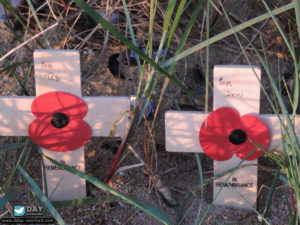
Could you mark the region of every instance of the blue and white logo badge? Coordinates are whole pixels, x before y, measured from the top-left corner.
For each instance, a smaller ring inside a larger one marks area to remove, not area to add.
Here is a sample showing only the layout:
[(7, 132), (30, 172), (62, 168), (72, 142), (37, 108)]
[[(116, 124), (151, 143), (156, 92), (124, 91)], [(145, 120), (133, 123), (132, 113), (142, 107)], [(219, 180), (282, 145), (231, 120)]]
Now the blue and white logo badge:
[(14, 216), (23, 216), (25, 213), (25, 207), (23, 206), (14, 206)]

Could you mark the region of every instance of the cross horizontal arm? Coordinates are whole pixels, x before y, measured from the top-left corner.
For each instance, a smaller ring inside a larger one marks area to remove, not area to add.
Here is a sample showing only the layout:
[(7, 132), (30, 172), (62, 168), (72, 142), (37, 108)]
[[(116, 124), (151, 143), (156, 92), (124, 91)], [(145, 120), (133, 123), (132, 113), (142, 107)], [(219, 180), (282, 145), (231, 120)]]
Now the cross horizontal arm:
[(177, 152), (203, 152), (199, 142), (199, 133), (202, 123), (209, 114), (197, 112), (170, 111), (165, 113), (165, 125), (166, 147), (166, 151)]
[(5, 136), (28, 136), (27, 130), (29, 125), (35, 118), (31, 111), (31, 104), (35, 97), (20, 97), (11, 96), (7, 97), (0, 97), (0, 135)]
[[(126, 132), (128, 121), (128, 113), (124, 113), (130, 110), (130, 101), (128, 97), (83, 97), (82, 99), (85, 101), (88, 107), (88, 113), (84, 119), (90, 126), (92, 130), (92, 136), (108, 136), (115, 122), (118, 122), (114, 131), (114, 137), (123, 136)], [(27, 130), (29, 125), (35, 118), (31, 111), (31, 105), (35, 97), (14, 96), (0, 97), (0, 136), (28, 136)]]
[[(165, 124), (166, 146), (167, 151), (174, 152), (203, 152), (199, 142), (199, 136), (200, 128), (203, 122), (209, 114), (198, 112), (171, 111), (170, 111), (165, 113)], [(281, 135), (281, 127), (278, 118), (275, 114), (270, 114), (260, 115), (250, 114), (258, 117), (267, 127), (269, 131), (270, 139), (270, 144), (267, 150), (276, 150), (283, 151)], [(295, 123), (295, 131), (299, 140), (300, 140), (300, 116), (296, 116)]]
[[(279, 120), (276, 114), (265, 114), (263, 115), (259, 115), (258, 117), (267, 127), (269, 131), (270, 137), (270, 143), (268, 148), (269, 152), (271, 150), (276, 150), (283, 151), (282, 141), (281, 132), (281, 128)], [(295, 118), (295, 130), (298, 140), (300, 140), (300, 116), (297, 115)], [(280, 115), (281, 118), (284, 122), (284, 116), (282, 115)]]
[(108, 136), (114, 124), (114, 123), (118, 123), (114, 131), (114, 136), (121, 137), (125, 135), (128, 127), (130, 104), (130, 99), (127, 97), (83, 97), (83, 101), (84, 100), (88, 106), (88, 113), (84, 120), (89, 124), (92, 129), (92, 136)]

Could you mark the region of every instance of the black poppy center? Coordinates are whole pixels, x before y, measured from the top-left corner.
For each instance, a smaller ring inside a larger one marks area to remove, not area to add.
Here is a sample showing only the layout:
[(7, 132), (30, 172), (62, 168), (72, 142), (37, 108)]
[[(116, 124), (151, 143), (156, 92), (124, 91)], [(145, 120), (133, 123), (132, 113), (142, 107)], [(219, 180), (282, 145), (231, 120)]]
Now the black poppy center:
[(236, 129), (232, 131), (229, 136), (229, 140), (232, 144), (237, 145), (239, 145), (245, 142), (247, 137), (245, 132), (244, 131), (239, 129)]
[(69, 123), (69, 119), (67, 115), (63, 113), (55, 113), (54, 115), (53, 113), (51, 120), (51, 124), (56, 128), (61, 128), (65, 127)]

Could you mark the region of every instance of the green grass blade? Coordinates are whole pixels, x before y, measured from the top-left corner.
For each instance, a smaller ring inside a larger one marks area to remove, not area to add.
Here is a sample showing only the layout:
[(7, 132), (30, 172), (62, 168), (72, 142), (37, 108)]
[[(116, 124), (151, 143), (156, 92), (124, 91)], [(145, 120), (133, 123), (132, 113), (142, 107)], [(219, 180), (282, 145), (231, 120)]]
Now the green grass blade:
[(26, 153), (26, 147), (28, 143), (28, 138), (25, 142), (25, 145), (22, 150), (17, 161), (16, 162), (9, 176), (3, 186), (0, 186), (0, 191), (5, 191), (10, 183), (13, 181), (13, 177), (15, 176), (17, 169), (23, 159), (23, 158)]
[[(9, 0), (0, 0), (2, 3), (4, 8), (7, 8), (17, 19), (25, 30), (32, 34), (34, 33), (30, 30), (30, 29), (25, 23), (26, 20), (23, 17), (18, 11), (11, 3)], [(44, 47), (39, 41), (40, 40), (36, 40), (37, 43), (41, 48), (45, 48)]]
[[(261, 84), (261, 87), (265, 94), (269, 102), (272, 109), (277, 116), (280, 123), (282, 127), (286, 133), (289, 133), (288, 130), (290, 131), (290, 135), (287, 136), (291, 142), (291, 143), (295, 143), (295, 147), (299, 149), (299, 142), (295, 132), (294, 126), (292, 124), (286, 107), (283, 100), (282, 96), (281, 96), (277, 86), (267, 66), (259, 52), (256, 47), (252, 44), (250, 40), (242, 34), (241, 34), (249, 43), (255, 52), (263, 66), (265, 70), (278, 100), (280, 106), (283, 112), (288, 127), (285, 126), (282, 120), (277, 112), (275, 107), (270, 98), (270, 97), (264, 87)], [(246, 55), (244, 54), (248, 62), (250, 62)]]
[[(291, 134), (287, 136), (295, 147), (299, 152), (300, 147), (298, 139), (296, 135), (295, 130), (289, 116), (289, 114), (286, 107), (282, 97), (274, 80), (267, 65), (266, 64), (258, 51), (251, 41), (241, 33), (239, 34), (242, 36), (246, 39), (253, 48), (255, 52), (262, 64), (267, 74), (270, 81), (270, 83), (275, 93), (284, 116), (285, 120), (287, 123), (288, 131), (287, 129), (282, 121), (271, 100), (270, 97), (262, 84), (260, 80), (257, 76), (254, 69), (236, 33), (234, 33), (234, 34), (239, 45), (248, 63), (252, 68), (259, 82), (260, 82), (261, 88), (265, 94), (273, 110), (276, 114), (278, 118), (280, 123), (287, 133)], [(223, 11), (226, 17), (229, 24), (232, 28), (233, 29), (232, 25), (230, 21), (227, 13), (222, 3), (219, 1)]]
[(173, 38), (173, 36), (178, 25), (180, 19), (183, 12), (184, 7), (186, 3), (186, 0), (181, 0), (176, 13), (172, 26), (170, 30), (169, 37), (168, 36), (167, 47), (166, 47), (168, 50), (171, 44), (171, 42)]
[(293, 215), (293, 214), (290, 202), (289, 203), (289, 198), (288, 193), (286, 188), (283, 189), (284, 193), (284, 197), (286, 202), (287, 208), (289, 214), (290, 220), (291, 222), (291, 219)]
[(5, 163), (8, 157), (8, 152), (6, 152), (8, 151), (4, 152), (4, 154), (3, 154), (0, 166), (0, 180), (2, 180), (2, 177), (4, 173), (3, 172), (5, 167), (6, 169), (6, 167)]
[[(238, 170), (245, 160), (247, 160), (247, 158), (253, 154), (258, 148), (261, 148), (261, 146), (258, 146), (252, 150), (244, 159), (240, 161), (236, 167), (232, 168), (233, 170), (228, 176), (224, 182), (225, 183), (227, 183), (232, 176), (236, 170)], [(213, 205), (215, 200), (216, 200), (223, 189), (224, 186), (219, 189), (219, 190), (215, 195), (212, 202), (211, 203), (205, 212), (199, 223), (199, 225), (203, 224)]]
[[(28, 96), (29, 96), (29, 94), (27, 90), (26, 89), (26, 88), (19, 77), (18, 77), (8, 61), (8, 60), (5, 59), (5, 61), (4, 59), (5, 63), (9, 69), (11, 73), (12, 73), (14, 77), (17, 81), (21, 87), (23, 92)], [(0, 50), (0, 56), (3, 56), (2, 52)]]
[(25, 30), (26, 28), (27, 30), (27, 25), (25, 24), (25, 20), (22, 16), (18, 11), (12, 4), (9, 0), (1, 0), (2, 3), (4, 8), (7, 8), (17, 19), (21, 24)]
[[(273, 78), (270, 73), (269, 67), (268, 66), (263, 59), (256, 47), (252, 44), (250, 40), (245, 37), (245, 36), (241, 34), (249, 43), (253, 48), (255, 52), (263, 66), (269, 78), (272, 88), (274, 91), (278, 99), (280, 104), (283, 108), (282, 110), (284, 111), (286, 117), (284, 118), (289, 118), (288, 115), (288, 113), (284, 103), (277, 86)], [(263, 88), (271, 106), (275, 114), (277, 112), (276, 108), (271, 101), (271, 100), (264, 88)], [(282, 126), (283, 125), (284, 127), (284, 125), (281, 119), (280, 118), (278, 112), (277, 114)], [(287, 131), (286, 129), (285, 131)]]
[[(193, 25), (199, 14), (200, 10), (201, 10), (203, 5), (205, 1), (206, 0), (199, 0), (197, 4), (188, 23), (182, 37), (177, 50), (175, 55), (178, 55), (182, 50), (187, 40), (188, 36), (189, 35)], [(176, 65), (175, 61), (174, 63), (173, 61), (173, 65)]]
[(192, 91), (191, 91), (185, 87), (171, 75), (168, 73), (157, 64), (145, 54), (136, 46), (119, 32), (110, 24), (104, 19), (87, 4), (84, 1), (80, 0), (74, 0), (75, 3), (80, 7), (92, 18), (99, 23), (116, 37), (124, 44), (132, 50), (142, 58), (148, 63), (156, 69), (162, 74), (171, 80), (175, 85), (179, 87), (190, 95), (196, 99), (201, 102), (201, 100), (197, 94)]
[[(210, 45), (209, 44), (206, 48), (206, 62), (205, 85), (205, 113), (209, 112), (208, 111), (208, 106), (209, 82), (209, 61), (210, 63), (209, 57), (210, 53), (209, 55), (210, 49), (209, 50)], [(206, 38), (208, 41), (210, 34), (210, 4), (211, 3), (207, 2), (206, 13)]]
[(31, 73), (34, 63), (34, 62), (32, 59), (31, 61), (27, 71), (26, 76), (24, 80), (24, 85), (26, 88), (28, 81), (29, 77)]
[(36, 183), (34, 181), (21, 166), (18, 166), (18, 169), (20, 172), (31, 186), (32, 188), (32, 190), (46, 207), (47, 207), (49, 211), (53, 216), (56, 221), (61, 225), (65, 225), (66, 224), (60, 215), (50, 201), (44, 194), (40, 189)]
[[(254, 18), (245, 22), (217, 35), (190, 48), (171, 58), (161, 65), (161, 67), (165, 68), (166, 67), (173, 63), (177, 62), (179, 60), (184, 58), (189, 55), (194, 53), (199, 50), (220, 40), (224, 39), (224, 38), (242, 30), (271, 17), (269, 13), (266, 13), (262, 15)], [(294, 8), (294, 4), (292, 3), (287, 5), (286, 5), (276, 9), (272, 11), (272, 15), (277, 15)]]
[[(275, 176), (274, 177), (271, 187), (271, 188), (266, 201), (266, 205), (263, 213), (263, 217), (266, 218), (268, 215), (269, 209), (273, 194), (275, 190), (276, 185), (280, 174), (280, 168), (278, 168)], [(263, 220), (260, 225), (264, 225), (265, 223)]]
[(295, 6), (296, 22), (297, 24), (298, 38), (300, 41), (300, 2), (298, 1), (294, 1)]
[[(175, 224), (179, 224), (184, 215), (184, 211), (189, 201), (196, 193), (199, 189), (203, 188), (204, 185), (208, 184), (213, 181), (219, 178), (224, 176), (229, 175), (231, 176), (236, 170), (247, 167), (252, 165), (240, 165), (242, 164), (244, 160), (243, 161), (233, 168), (227, 170), (219, 174), (217, 174), (211, 177), (207, 178), (203, 181), (203, 184), (200, 184), (196, 185), (193, 187), (186, 193), (181, 206), (180, 207), (177, 218), (177, 223)], [(210, 213), (210, 210), (208, 210), (207, 213)], [(249, 157), (251, 153), (252, 155), (252, 151), (249, 155)], [(248, 157), (248, 155), (246, 156)]]
[[(239, 7), (241, 7), (241, 4), (245, 1), (247, 0), (240, 0), (238, 1), (232, 2), (232, 4), (228, 4), (228, 8), (227, 6), (228, 11), (232, 12)], [(210, 30), (212, 31), (216, 29), (218, 24), (221, 22), (222, 22), (223, 16), (221, 15), (220, 14), (214, 23)]]
[[(146, 103), (144, 104), (137, 122), (137, 126), (140, 123), (143, 117), (145, 111), (148, 106), (148, 103), (152, 95), (153, 86), (155, 86), (155, 80), (157, 80), (155, 76), (155, 68), (152, 67), (149, 78), (148, 78), (143, 92), (141, 101), (143, 101), (147, 97)], [(151, 24), (149, 30), (149, 36), (147, 46), (147, 53), (148, 51), (148, 46), (149, 48), (149, 55), (152, 55), (152, 37), (154, 22), (156, 12), (157, 8), (157, 0), (153, 8), (153, 2), (151, 2), (150, 9), (150, 14)], [(163, 29), (163, 31), (159, 46), (158, 51), (154, 60), (155, 63), (158, 63), (158, 61), (166, 39), (168, 30), (168, 27), (166, 27), (167, 30)], [(170, 21), (172, 12), (170, 11), (173, 10), (171, 6), (172, 6), (171, 1), (169, 1), (169, 2), (166, 15), (167, 14), (171, 16), (166, 16), (164, 19), (164, 25), (167, 21), (168, 24)]]
[[(43, 190), (43, 194), (44, 192), (47, 197), (49, 196), (48, 189), (47, 181), (46, 172), (45, 166), (44, 157), (41, 157), (42, 173)], [(39, 145), (38, 147), (39, 153), (42, 154), (42, 151)]]
[[(200, 158), (199, 153), (195, 153), (195, 156), (197, 164), (199, 175), (199, 184), (202, 185), (203, 185), (204, 181), (203, 183), (203, 178), (202, 167)], [(203, 199), (203, 188), (201, 191), (201, 196)]]
[(72, 173), (82, 178), (98, 187), (103, 190), (117, 197), (130, 204), (131, 204), (140, 209), (151, 216), (155, 218), (164, 224), (170, 225), (172, 223), (165, 213), (164, 213), (159, 209), (148, 203), (141, 200), (137, 200), (126, 196), (107, 186), (95, 177), (86, 174), (67, 165), (61, 163), (53, 159), (46, 156), (45, 155), (46, 158), (56, 165), (71, 173)]
[(170, 25), (171, 17), (173, 13), (176, 3), (177, 0), (169, 0), (165, 15), (163, 24), (163, 28), (164, 32), (168, 32), (168, 29)]
[[(146, 54), (152, 55), (152, 38), (154, 23), (155, 16), (157, 11), (158, 1), (159, 0), (156, 0), (154, 5), (152, 0), (150, 3), (150, 23), (148, 39), (146, 47)], [(146, 64), (144, 60), (142, 72), (140, 77), (139, 78), (138, 88), (136, 94), (138, 96), (140, 96), (140, 94), (144, 77), (144, 75)], [(137, 113), (136, 106), (138, 98), (137, 97), (132, 111)], [(144, 101), (144, 98), (142, 98), (141, 101)], [(133, 121), (134, 117), (132, 120)], [(142, 112), (141, 114), (143, 114)]]
[(291, 45), (288, 40), (287, 36), (286, 36), (278, 22), (275, 17), (271, 10), (267, 4), (265, 0), (262, 0), (262, 1), (266, 8), (269, 14), (276, 26), (278, 30), (283, 38), (284, 41), (290, 52), (290, 53), (293, 57), (293, 59), (295, 59), (295, 55), (293, 50), (292, 49)]
[(247, 203), (247, 204), (253, 212), (255, 212), (259, 218), (263, 221), (268, 225), (273, 225), (271, 224), (270, 224), (264, 216), (258, 212), (258, 210), (252, 205), (251, 204), (244, 196), (237, 191), (235, 189), (231, 188), (241, 199), (243, 199), (244, 202)]
[(288, 225), (299, 225), (299, 220), (297, 220), (297, 215), (298, 214), (294, 213), (291, 219), (291, 220)]
[[(296, 112), (299, 102), (299, 77), (300, 73), (299, 68), (299, 58), (295, 49), (295, 48), (294, 44), (291, 44), (292, 51), (294, 52), (294, 66), (295, 70), (294, 77), (294, 85), (293, 96), (293, 100), (290, 100), (290, 102), (293, 108), (293, 123), (295, 122)], [(290, 36), (290, 43), (294, 43), (291, 24), (290, 20), (288, 20), (288, 24)], [(291, 99), (289, 92), (290, 91), (287, 91), (289, 99)]]
[(17, 143), (15, 144), (7, 144), (3, 146), (0, 147), (0, 152), (2, 151), (6, 151), (8, 150), (21, 148), (25, 146), (25, 143)]
[[(204, 2), (204, 0), (199, 0), (194, 10), (193, 11), (191, 18), (188, 23), (182, 37), (178, 47), (175, 53), (175, 55), (179, 54), (182, 50), (185, 44), (192, 27), (201, 9)], [(157, 113), (159, 108), (162, 101), (162, 99), (165, 93), (169, 83), (169, 79), (165, 79), (161, 93), (159, 99), (156, 110), (155, 111), (155, 116)], [(173, 63), (168, 70), (169, 75), (170, 74), (173, 74), (174, 71), (176, 66), (176, 63)], [(156, 85), (157, 81), (157, 79), (155, 80), (150, 93), (152, 93)], [(204, 102), (198, 98), (197, 99), (200, 103), (204, 104)], [(149, 100), (149, 98), (148, 96), (147, 103), (144, 105), (147, 105)], [(146, 107), (144, 107), (143, 112), (145, 108)], [(154, 124), (154, 120), (152, 124)], [(195, 96), (190, 95), (193, 97)]]
[(4, 207), (6, 203), (12, 199), (19, 191), (20, 190), (14, 189), (11, 190), (5, 194), (1, 199), (0, 197), (0, 210)]
[[(278, 22), (273, 14), (270, 9), (265, 0), (262, 0), (262, 1), (271, 17), (275, 24), (283, 39), (291, 54), (294, 61), (295, 70), (296, 72), (296, 77), (298, 77), (298, 64), (295, 53), (293, 49), (293, 48), (288, 40), (287, 36), (286, 36)], [(293, 117), (295, 117), (296, 113), (296, 109), (298, 105), (299, 93), (298, 91), (299, 87), (299, 80), (295, 78), (295, 82), (294, 86), (295, 88), (293, 102)], [(296, 7), (296, 4), (295, 5)]]
[[(268, 68), (262, 58), (253, 44), (249, 42), (263, 65), (266, 71), (272, 87), (275, 93), (284, 116), (284, 118), (287, 124), (287, 129), (284, 124), (283, 124), (278, 112), (273, 109), (276, 114), (280, 122), (281, 126), (284, 131), (284, 137), (282, 134), (284, 153), (285, 162), (281, 165), (282, 169), (286, 171), (288, 182), (290, 187), (293, 187), (296, 195), (296, 199), (299, 205), (300, 201), (299, 182), (300, 175), (299, 170), (299, 158), (300, 160), (299, 150), (300, 148), (298, 139), (295, 132), (294, 126), (290, 118), (284, 102), (282, 97), (270, 72)], [(250, 60), (244, 50), (240, 41), (236, 34), (234, 34), (240, 46), (242, 51), (248, 62), (251, 66)], [(295, 55), (292, 55), (294, 61), (296, 73), (298, 73), (298, 65), (295, 59)], [(231, 27), (232, 26), (230, 21), (224, 8), (221, 2), (219, 1), (224, 12)], [(294, 96), (296, 96), (295, 102), (298, 102), (298, 93), (294, 93)], [(287, 145), (285, 139), (289, 139), (290, 144)], [(271, 101), (268, 99), (272, 108), (274, 108)], [(285, 152), (285, 144), (287, 148), (289, 150)], [(275, 161), (279, 164), (280, 160)], [(263, 87), (261, 88), (265, 91)], [(246, 40), (247, 38), (244, 36)], [(266, 94), (267, 97), (269, 96)]]
[(75, 207), (87, 205), (98, 204), (102, 204), (108, 202), (112, 202), (123, 201), (119, 198), (114, 196), (105, 196), (103, 197), (88, 198), (82, 199), (69, 200), (57, 201), (52, 201), (52, 203), (55, 208), (70, 207), (70, 206)]
[[(200, 158), (199, 153), (195, 153), (195, 156), (197, 164), (199, 176), (199, 184), (202, 185), (203, 185), (203, 178), (202, 167)], [(197, 216), (195, 220), (195, 225), (198, 223), (200, 215), (201, 210), (201, 206), (202, 206), (201, 202), (200, 202), (198, 211)], [(201, 198), (199, 199), (203, 199), (204, 198), (203, 193), (204, 195), (204, 190), (205, 189), (201, 188)]]
[[(133, 29), (129, 13), (127, 5), (125, 0), (122, 0), (122, 2), (124, 9), (125, 14), (128, 26), (130, 35), (131, 38), (133, 43), (137, 46)], [(138, 67), (139, 73), (140, 74), (142, 74), (142, 69), (140, 61), (140, 57), (137, 55), (136, 54), (136, 59)]]
[[(157, 63), (166, 40), (168, 31), (169, 25), (171, 22), (171, 17), (173, 13), (176, 3), (176, 1), (172, 0), (170, 0), (167, 7), (163, 25), (163, 33), (160, 42), (159, 48), (157, 54), (155, 58), (155, 63)], [(156, 69), (152, 68), (149, 79), (147, 81), (143, 94), (143, 98), (147, 97), (146, 103), (141, 111), (141, 114), (138, 120), (137, 124), (139, 124), (141, 121), (143, 117), (145, 111), (147, 107), (158, 79), (155, 79), (155, 70)], [(165, 50), (165, 52), (164, 57), (162, 61), (164, 61), (168, 51), (169, 45)], [(162, 96), (164, 92), (164, 90), (161, 95)], [(169, 39), (171, 38), (169, 35)], [(159, 107), (158, 105), (157, 110)], [(154, 16), (153, 19), (154, 21)], [(168, 73), (171, 74), (173, 73)], [(155, 116), (156, 118), (156, 113)]]
[(11, 64), (7, 66), (0, 70), (0, 73), (2, 73), (9, 70), (13, 69), (21, 65), (29, 63), (31, 61), (22, 61), (24, 62), (19, 62)]
[[(7, 15), (8, 20), (7, 18), (7, 22), (6, 24), (9, 29), (14, 35), (17, 40), (21, 43), (23, 42), (23, 41), (19, 35), (18, 35), (11, 22), (11, 17), (10, 19)], [(33, 50), (27, 45), (25, 45), (25, 47), (28, 51), (33, 52)]]
[[(208, 109), (208, 93), (209, 75), (209, 61), (210, 63), (209, 56), (209, 44), (206, 48), (206, 68), (205, 81), (206, 79), (205, 86), (205, 113), (207, 113)], [(210, 3), (208, 0), (206, 7), (206, 39), (209, 39), (210, 27)], [(201, 162), (200, 159), (199, 154), (197, 154), (196, 157), (198, 168), (200, 176), (200, 185), (203, 184), (203, 179)], [(201, 203), (198, 210), (197, 216), (195, 220), (195, 225), (197, 225), (199, 220), (201, 209)], [(203, 187), (201, 190), (201, 199), (203, 199)]]
[[(27, 0), (27, 1), (29, 7), (32, 12), (34, 18), (41, 32), (43, 32), (43, 29), (39, 20), (37, 16), (34, 8), (32, 4), (31, 0)], [(46, 43), (51, 50), (51, 45), (45, 33), (43, 33), (43, 37), (44, 37)]]
[[(195, 20), (196, 20), (203, 5), (204, 1), (205, 0), (200, 0), (197, 4), (188, 23), (182, 36), (179, 44), (177, 49), (175, 53), (175, 56), (179, 54), (182, 50), (187, 40), (188, 36), (189, 35), (193, 25), (194, 25)], [(176, 62), (172, 63), (170, 69), (169, 67), (168, 72), (172, 74), (173, 73), (175, 69), (176, 63), (174, 63)]]

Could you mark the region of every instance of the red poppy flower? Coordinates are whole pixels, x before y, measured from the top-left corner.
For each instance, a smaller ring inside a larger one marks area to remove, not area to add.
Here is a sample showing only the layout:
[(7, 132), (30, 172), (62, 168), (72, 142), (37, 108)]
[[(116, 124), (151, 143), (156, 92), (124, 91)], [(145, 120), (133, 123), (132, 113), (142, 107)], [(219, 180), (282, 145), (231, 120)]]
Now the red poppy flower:
[(42, 147), (49, 150), (62, 152), (75, 150), (87, 143), (91, 136), (91, 129), (87, 123), (83, 119), (86, 115), (87, 111), (87, 107), (84, 101), (76, 96), (68, 93), (60, 92), (50, 92), (37, 97), (32, 103), (31, 108), (32, 112), (36, 118), (29, 126), (28, 131), (29, 135), (33, 142)]
[[(265, 150), (269, 144), (269, 134), (266, 126), (256, 117), (249, 115), (240, 116), (238, 112), (231, 108), (225, 107), (216, 110), (210, 114), (202, 124), (199, 135), (200, 144), (204, 152), (211, 158), (218, 161), (224, 161), (230, 159), (235, 153), (238, 158), (243, 159), (257, 147), (249, 141), (251, 140), (258, 145), (262, 145)], [(258, 149), (245, 160), (254, 160), (261, 156), (264, 152), (260, 149)]]

